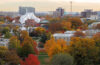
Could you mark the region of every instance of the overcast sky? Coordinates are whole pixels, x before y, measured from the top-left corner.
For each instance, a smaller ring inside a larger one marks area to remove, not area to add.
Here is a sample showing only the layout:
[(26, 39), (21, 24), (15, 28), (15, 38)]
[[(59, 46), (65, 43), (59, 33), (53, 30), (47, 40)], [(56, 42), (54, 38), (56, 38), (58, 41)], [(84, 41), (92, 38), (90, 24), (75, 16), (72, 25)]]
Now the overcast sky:
[(61, 7), (65, 9), (65, 10), (69, 12), (70, 10), (70, 1), (73, 1), (73, 10), (74, 12), (78, 11), (79, 12), (85, 9), (91, 9), (95, 10), (100, 11), (100, 0), (0, 0), (0, 11), (18, 11), (18, 7), (21, 6), (29, 6), (37, 8), (36, 9), (36, 11), (54, 11), (57, 7)]

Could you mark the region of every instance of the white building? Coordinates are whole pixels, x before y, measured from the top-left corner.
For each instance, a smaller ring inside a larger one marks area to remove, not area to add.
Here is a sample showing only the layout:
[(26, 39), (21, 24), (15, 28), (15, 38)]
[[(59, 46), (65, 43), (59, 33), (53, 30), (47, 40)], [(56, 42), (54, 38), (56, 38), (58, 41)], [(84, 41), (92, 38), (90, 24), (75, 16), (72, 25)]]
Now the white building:
[[(54, 40), (60, 39), (64, 39), (67, 43), (68, 45), (72, 36), (73, 37), (75, 32), (77, 31), (67, 31), (64, 33), (56, 33), (52, 36), (56, 39)], [(81, 32), (85, 33), (87, 38), (90, 38), (95, 34), (99, 32), (100, 32), (100, 30), (95, 30), (91, 29), (93, 30), (86, 30)]]
[(9, 39), (6, 39), (0, 38), (0, 46), (3, 46), (8, 47)]
[(67, 31), (63, 34), (64, 33), (57, 33), (52, 36), (56, 39), (55, 40), (59, 39), (63, 39), (69, 44), (71, 36), (72, 38), (73, 36), (76, 31)]
[(97, 15), (92, 15), (88, 18), (86, 19), (94, 20), (98, 20), (99, 18), (99, 16)]

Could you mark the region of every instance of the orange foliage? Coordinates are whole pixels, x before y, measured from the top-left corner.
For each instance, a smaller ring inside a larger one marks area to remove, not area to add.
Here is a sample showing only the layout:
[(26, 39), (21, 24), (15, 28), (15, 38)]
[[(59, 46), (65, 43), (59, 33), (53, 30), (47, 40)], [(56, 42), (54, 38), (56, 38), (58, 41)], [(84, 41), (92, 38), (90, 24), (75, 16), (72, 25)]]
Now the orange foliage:
[(47, 41), (44, 47), (47, 53), (48, 53), (48, 57), (49, 55), (51, 59), (53, 55), (60, 53), (64, 53), (67, 49), (66, 41), (62, 40), (64, 39), (59, 39), (55, 41), (54, 39), (51, 39)]
[(82, 25), (83, 24), (80, 18), (75, 17), (73, 18), (69, 18), (68, 21), (70, 21), (72, 24), (72, 28), (76, 29)]
[(74, 33), (74, 36), (77, 37), (85, 37), (85, 34), (83, 32), (79, 31), (78, 31)]
[(68, 30), (70, 30), (72, 25), (71, 22), (63, 21), (61, 22), (63, 23), (61, 23), (64, 28)]

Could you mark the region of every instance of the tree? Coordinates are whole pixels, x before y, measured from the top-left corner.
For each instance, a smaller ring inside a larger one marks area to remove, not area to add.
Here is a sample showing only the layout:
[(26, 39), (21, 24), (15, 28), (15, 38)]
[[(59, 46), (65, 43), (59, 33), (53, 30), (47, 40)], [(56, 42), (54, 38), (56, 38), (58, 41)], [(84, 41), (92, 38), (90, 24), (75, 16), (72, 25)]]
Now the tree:
[(20, 61), (20, 59), (16, 52), (17, 51), (12, 50), (7, 52), (6, 52), (5, 56), (5, 60), (6, 64), (11, 65), (18, 65)]
[(32, 45), (27, 43), (23, 43), (25, 44), (20, 48), (18, 50), (18, 54), (21, 58), (25, 59), (23, 58), (28, 57), (29, 54), (35, 54), (34, 49)]
[(73, 58), (73, 57), (68, 54), (56, 54), (56, 56), (55, 54), (51, 60), (51, 65), (73, 65), (73, 61), (74, 63)]
[(100, 24), (96, 24), (98, 25), (94, 28), (96, 29), (100, 29)]
[(3, 63), (3, 65), (5, 65), (5, 64), (10, 65), (17, 65), (19, 62), (20, 58), (18, 57), (16, 52), (14, 51), (10, 51), (6, 48), (4, 47), (0, 47), (0, 61), (0, 65), (2, 65), (1, 63)]
[(84, 23), (89, 25), (97, 21), (95, 20), (85, 20), (85, 22)]
[(79, 31), (78, 31), (74, 33), (74, 36), (77, 37), (83, 37), (81, 38), (85, 37), (85, 34), (83, 32)]
[(29, 54), (28, 56), (29, 57), (24, 60), (26, 61), (21, 60), (20, 64), (23, 65), (40, 65), (40, 63), (36, 55), (35, 57), (33, 54)]
[(53, 33), (59, 31), (63, 30), (63, 25), (59, 22), (55, 22), (57, 23), (51, 23), (48, 25), (49, 29), (48, 30)]
[(35, 29), (36, 32), (38, 36), (40, 36), (45, 32), (47, 31), (43, 28), (41, 27), (39, 27)]
[(9, 32), (6, 32), (5, 37), (5, 38), (9, 38), (13, 35)]
[(13, 36), (10, 38), (9, 45), (9, 49), (16, 50), (20, 47), (20, 40), (17, 40), (19, 39), (15, 36)]
[(29, 36), (27, 31), (21, 31), (20, 36), (21, 43), (23, 41), (25, 37)]
[(55, 41), (54, 39), (51, 39), (47, 41), (44, 47), (45, 49), (48, 54), (48, 57), (49, 55), (51, 59), (53, 55), (61, 53), (65, 53), (65, 52), (67, 48), (66, 41), (62, 40), (64, 39), (59, 39)]
[(83, 24), (80, 18), (79, 18), (73, 17), (75, 18), (69, 18), (68, 21), (70, 21), (72, 25), (72, 27), (70, 28), (76, 29), (82, 25)]
[(37, 47), (37, 43), (30, 37), (29, 36), (25, 36), (25, 39), (23, 36), (23, 42), (22, 40), (21, 48), (18, 48), (18, 55), (23, 58), (24, 58), (28, 56), (28, 54), (38, 54), (38, 51), (36, 47)]
[(44, 45), (46, 41), (50, 39), (51, 35), (51, 33), (47, 32), (45, 34), (44, 32), (41, 36), (40, 43), (41, 41)]
[(74, 57), (75, 63), (77, 65), (96, 65), (96, 63), (97, 63), (99, 58), (98, 57), (98, 51), (99, 51), (97, 47), (96, 48), (95, 43), (93, 39), (85, 38), (73, 37), (75, 38), (72, 38), (70, 43), (69, 50), (70, 54)]
[(33, 47), (33, 41), (31, 37), (27, 36), (26, 36), (23, 41), (22, 44), (31, 44)]
[(95, 39), (96, 46), (100, 47), (100, 32), (98, 33), (96, 33), (93, 37), (94, 41)]
[[(94, 40), (96, 44), (96, 47), (98, 47), (99, 51), (100, 49), (100, 32), (98, 33), (96, 33), (93, 37)], [(97, 57), (99, 58), (98, 64), (100, 64), (99, 60), (100, 62), (100, 51), (99, 52)]]
[(4, 27), (2, 31), (3, 34), (6, 34), (7, 32), (11, 32), (10, 31), (9, 27)]
[(66, 30), (70, 30), (72, 25), (71, 22), (63, 21), (61, 23), (64, 29)]

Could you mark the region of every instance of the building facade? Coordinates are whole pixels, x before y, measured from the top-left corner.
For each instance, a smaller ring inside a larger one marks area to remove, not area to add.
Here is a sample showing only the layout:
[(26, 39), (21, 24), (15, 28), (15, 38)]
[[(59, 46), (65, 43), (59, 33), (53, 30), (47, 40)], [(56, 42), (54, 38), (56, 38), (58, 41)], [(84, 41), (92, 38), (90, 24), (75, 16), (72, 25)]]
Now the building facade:
[(19, 14), (21, 15), (25, 15), (27, 13), (35, 13), (35, 8), (31, 7), (19, 7)]
[(88, 9), (84, 10), (82, 13), (81, 11), (81, 16), (85, 18), (91, 18), (89, 17), (93, 16), (97, 15), (97, 12), (95, 12), (91, 9)]
[(57, 10), (53, 12), (53, 16), (56, 17), (62, 17), (64, 14), (64, 9), (60, 7), (56, 9)]

